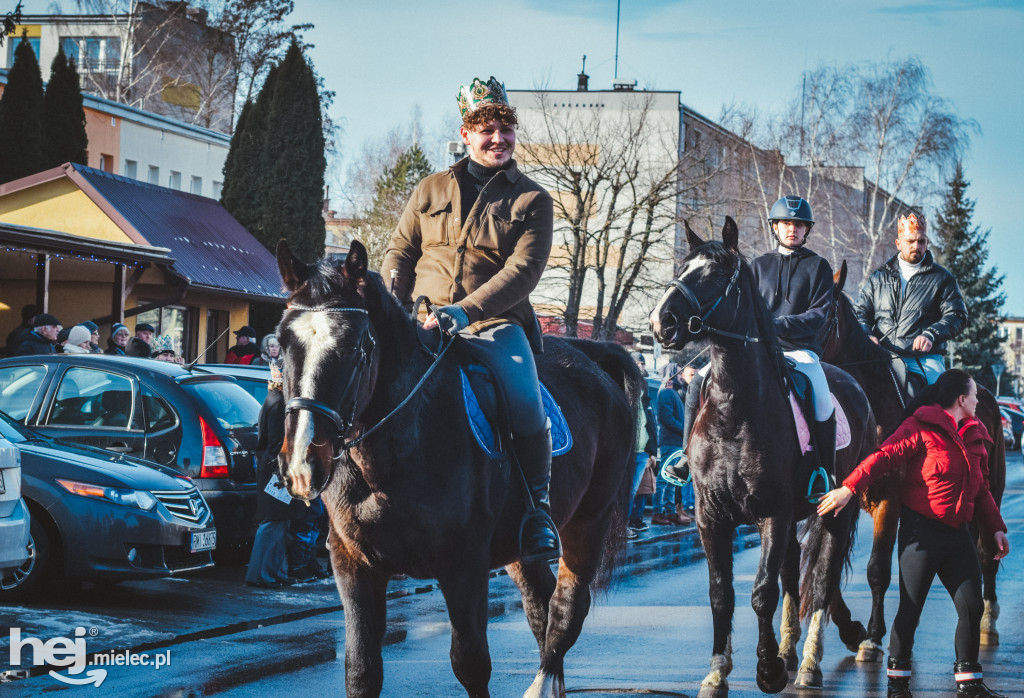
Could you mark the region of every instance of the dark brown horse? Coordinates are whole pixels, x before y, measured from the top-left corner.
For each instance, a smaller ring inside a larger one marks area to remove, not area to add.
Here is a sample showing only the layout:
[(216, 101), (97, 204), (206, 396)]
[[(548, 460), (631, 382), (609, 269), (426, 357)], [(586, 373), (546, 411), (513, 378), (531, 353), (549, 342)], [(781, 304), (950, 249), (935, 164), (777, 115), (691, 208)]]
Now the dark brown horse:
[[(796, 522), (810, 516), (804, 590), (811, 620), (798, 677), (800, 685), (822, 687), (820, 664), (825, 619), (851, 548), (856, 511), (820, 519), (804, 495), (813, 464), (800, 451), (792, 410), (784, 387), (783, 361), (771, 317), (750, 270), (738, 251), (738, 229), (729, 217), (722, 232), (723, 242), (701, 240), (687, 227), (690, 249), (679, 278), (671, 284), (650, 318), (656, 339), (671, 350), (705, 337), (711, 344), (711, 369), (705, 382), (706, 396), (694, 424), (688, 451), (696, 498), (697, 525), (707, 558), (714, 631), (711, 671), (703, 680), (699, 698), (718, 698), (728, 695), (727, 676), (732, 669), (731, 638), (735, 602), (733, 588), (733, 540), (736, 527), (747, 522), (758, 526), (762, 549), (751, 599), (759, 624), (756, 677), (760, 690), (777, 694), (789, 683), (786, 661), (789, 648), (779, 646), (772, 621), (780, 599), (780, 573), (788, 595), (796, 595), (801, 553), (796, 543)], [(865, 394), (851, 377), (836, 368), (824, 366), (830, 387), (850, 421), (851, 444), (837, 452), (836, 466), (839, 477), (849, 473), (874, 445), (875, 426)], [(785, 621), (800, 625), (793, 608), (784, 609)]]
[(591, 601), (590, 585), (606, 576), (623, 533), (634, 459), (636, 403), (645, 387), (638, 370), (621, 346), (545, 339), (545, 352), (537, 358), (539, 376), (562, 408), (573, 439), (572, 449), (552, 462), (551, 511), (563, 539), (557, 581), (548, 563), (518, 563), (518, 529), (526, 505), (507, 459), (490, 458), (470, 435), (455, 352), (436, 361), (424, 344), (435, 345), (438, 336), (422, 330), (387, 291), (379, 275), (368, 271), (366, 248), (354, 241), (343, 265), (324, 260), (309, 267), (294, 257), (283, 242), (278, 249), (278, 262), (290, 299), (278, 330), (285, 362), (286, 438), (279, 463), (291, 495), (306, 500), (322, 494), (330, 517), (329, 550), (346, 617), (346, 688), (349, 696), (378, 696), (384, 680), (381, 648), (386, 622), (386, 586), (393, 573), (437, 579), (448, 608), (452, 631), (450, 656), (454, 673), (470, 696), (487, 696), (491, 667), (486, 634), (489, 569), (505, 565), (522, 592), (527, 619), (540, 649), (540, 668), (527, 696), (554, 698), (564, 695), (563, 659), (579, 635)]
[[(834, 277), (834, 296), (828, 322), (819, 337), (824, 351), (822, 359), (842, 368), (855, 378), (867, 394), (877, 421), (879, 443), (894, 431), (903, 418), (908, 398), (905, 388), (892, 363), (901, 360), (886, 349), (874, 343), (859, 324), (851, 302), (844, 292), (847, 269), (845, 261)], [(869, 488), (861, 498), (861, 507), (873, 516), (873, 544), (866, 574), (872, 591), (872, 607), (866, 638), (856, 653), (858, 661), (880, 661), (883, 655), (881, 641), (887, 629), (884, 614), (884, 597), (890, 583), (892, 568), (892, 553), (896, 538), (900, 508), (899, 483), (892, 477)], [(979, 385), (977, 416), (986, 426), (994, 441), (988, 460), (990, 488), (996, 503), (1000, 503), (1005, 487), (1005, 446), (1002, 439), (1001, 415), (995, 399), (989, 391)], [(978, 549), (984, 584), (984, 615), (982, 621), (982, 645), (998, 645), (996, 581), (998, 566), (991, 540), (979, 536)], [(832, 617), (842, 633), (856, 634), (856, 628), (845, 605), (839, 597)]]

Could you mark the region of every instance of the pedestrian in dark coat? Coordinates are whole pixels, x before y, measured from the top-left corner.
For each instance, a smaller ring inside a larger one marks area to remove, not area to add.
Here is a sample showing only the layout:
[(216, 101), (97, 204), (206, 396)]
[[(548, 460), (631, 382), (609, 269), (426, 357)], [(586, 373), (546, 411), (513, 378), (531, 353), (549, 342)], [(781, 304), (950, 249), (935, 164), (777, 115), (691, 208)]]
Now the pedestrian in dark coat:
[(249, 326), (243, 326), (240, 330), (233, 332), (236, 336), (236, 344), (228, 350), (225, 359), (225, 363), (232, 364), (239, 364), (250, 365), (259, 355), (259, 348), (256, 342), (257, 336), (255, 330)]
[(126, 326), (116, 322), (112, 327), (112, 335), (107, 339), (108, 348), (104, 353), (108, 355), (118, 355), (122, 356), (126, 355), (126, 350), (131, 334)]
[(266, 588), (279, 588), (293, 582), (287, 573), (287, 536), (290, 517), (291, 499), (278, 476), (278, 459), (284, 440), (285, 430), (284, 426), (285, 418), (281, 368), (279, 362), (271, 365), (271, 377), (268, 383), (269, 390), (258, 417), (257, 469), (257, 483), (260, 488), (257, 500), (257, 517), (259, 524), (246, 575), (246, 583), (251, 586)]
[(61, 327), (56, 317), (46, 313), (40, 313), (35, 316), (33, 322), (33, 329), (28, 333), (24, 335), (22, 340), (14, 351), (14, 356), (20, 356), (42, 354), (57, 354), (56, 343)]
[(39, 309), (33, 304), (27, 304), (22, 307), (21, 314), (22, 322), (9, 333), (6, 339), (6, 355), (13, 356), (15, 351), (21, 343), (33, 329), (33, 320)]
[[(683, 385), (677, 364), (671, 363), (665, 367), (665, 377), (657, 395), (657, 419), (660, 460), (662, 464), (682, 450), (684, 443), (684, 407), (679, 391)], [(658, 469), (657, 483), (653, 506), (652, 524), (661, 525), (687, 525), (693, 521), (677, 512), (675, 505), (675, 485), (664, 478)]]

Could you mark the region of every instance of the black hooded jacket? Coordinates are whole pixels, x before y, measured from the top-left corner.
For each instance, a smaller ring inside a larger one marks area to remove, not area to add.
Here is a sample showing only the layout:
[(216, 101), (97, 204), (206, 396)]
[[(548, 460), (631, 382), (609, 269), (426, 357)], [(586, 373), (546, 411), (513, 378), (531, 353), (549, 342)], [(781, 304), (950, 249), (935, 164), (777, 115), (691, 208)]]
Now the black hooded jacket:
[(832, 299), (833, 283), (831, 267), (825, 259), (805, 247), (801, 247), (786, 256), (776, 250), (760, 256), (753, 261), (751, 266), (760, 291), (774, 319), (774, 327), (783, 349), (807, 349), (820, 356), (822, 351), (817, 335), (826, 322), (827, 310)]
[(22, 340), (15, 349), (13, 356), (21, 356), (43, 354), (52, 354), (56, 353), (56, 345), (47, 338), (40, 335), (33, 330), (23, 336)]
[(968, 321), (966, 308), (959, 286), (950, 272), (933, 260), (932, 254), (929, 250), (922, 261), (920, 270), (908, 281), (906, 291), (901, 293), (902, 282), (896, 254), (872, 274), (862, 289), (855, 313), (865, 331), (879, 339), (882, 346), (900, 353), (911, 353), (914, 339), (922, 334), (932, 340), (933, 345), (929, 353), (945, 354), (946, 342), (958, 336)]

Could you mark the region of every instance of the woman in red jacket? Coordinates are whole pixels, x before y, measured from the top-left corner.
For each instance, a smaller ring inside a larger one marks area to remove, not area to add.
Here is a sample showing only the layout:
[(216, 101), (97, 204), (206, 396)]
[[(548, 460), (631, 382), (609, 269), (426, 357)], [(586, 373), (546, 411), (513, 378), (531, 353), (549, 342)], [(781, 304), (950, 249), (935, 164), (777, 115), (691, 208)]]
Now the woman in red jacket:
[(981, 574), (975, 546), (966, 524), (974, 520), (986, 536), (994, 538), (1000, 560), (1010, 551), (1005, 525), (988, 488), (985, 445), (992, 442), (983, 424), (976, 420), (977, 388), (969, 373), (951, 368), (915, 400), (911, 414), (884, 443), (819, 504), (818, 514), (836, 513), (871, 483), (893, 471), (902, 474), (902, 508), (898, 535), (900, 587), (900, 603), (891, 629), (888, 666), (888, 697), (911, 698), (909, 687), (914, 636), (929, 589), (936, 575), (950, 593), (959, 616), (955, 636), (956, 660), (954, 668), (958, 697), (1005, 697), (986, 688), (978, 662), (982, 611)]

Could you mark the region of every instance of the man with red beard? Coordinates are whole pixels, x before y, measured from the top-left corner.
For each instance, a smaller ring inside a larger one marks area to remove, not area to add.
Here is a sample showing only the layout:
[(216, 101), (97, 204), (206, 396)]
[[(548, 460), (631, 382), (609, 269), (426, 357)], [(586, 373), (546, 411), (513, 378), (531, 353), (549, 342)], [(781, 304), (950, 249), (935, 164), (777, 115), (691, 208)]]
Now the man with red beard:
[(525, 518), (521, 538), (523, 561), (550, 560), (561, 554), (557, 531), (551, 519), (548, 494), (551, 462), (550, 428), (543, 408), (533, 354), (542, 351), (540, 328), (529, 299), (545, 268), (552, 244), (553, 202), (545, 189), (521, 173), (513, 156), (516, 143), (517, 114), (510, 105), (503, 85), (492, 76), (486, 83), (478, 78), (461, 88), (457, 98), (464, 123), (459, 131), (469, 156), (443, 172), (430, 175), (417, 186), (386, 251), (381, 273), (399, 300), (410, 305), (412, 298), (425, 296), (439, 308), (436, 314), (422, 315), (424, 328), (440, 327), (450, 335), (458, 334), (475, 359), (486, 365), (503, 387), (511, 422), (513, 452), (527, 481), (536, 509)]

